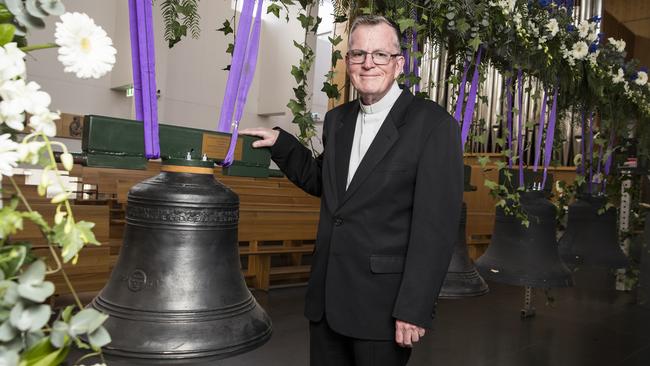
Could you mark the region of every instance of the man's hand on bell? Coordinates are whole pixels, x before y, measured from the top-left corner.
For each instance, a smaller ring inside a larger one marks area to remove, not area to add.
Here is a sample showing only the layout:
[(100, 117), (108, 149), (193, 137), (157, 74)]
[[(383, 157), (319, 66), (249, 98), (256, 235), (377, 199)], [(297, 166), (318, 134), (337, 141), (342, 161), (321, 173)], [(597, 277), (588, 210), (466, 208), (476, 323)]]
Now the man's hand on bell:
[(413, 324), (398, 320), (396, 320), (395, 327), (396, 331), (395, 336), (395, 340), (398, 345), (402, 347), (412, 347), (414, 343), (418, 342), (425, 334), (425, 329)]
[(279, 135), (279, 131), (267, 128), (256, 127), (254, 128), (249, 128), (239, 131), (240, 134), (245, 135), (260, 137), (262, 139), (253, 142), (252, 145), (255, 148), (270, 147), (274, 145)]

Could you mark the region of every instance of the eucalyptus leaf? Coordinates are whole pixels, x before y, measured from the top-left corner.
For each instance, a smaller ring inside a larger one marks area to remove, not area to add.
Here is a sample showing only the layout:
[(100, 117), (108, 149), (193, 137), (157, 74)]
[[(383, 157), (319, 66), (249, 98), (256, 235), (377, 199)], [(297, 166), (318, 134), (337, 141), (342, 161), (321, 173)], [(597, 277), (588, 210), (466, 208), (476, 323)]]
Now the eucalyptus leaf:
[(53, 325), (52, 324), (52, 329), (50, 335), (50, 341), (54, 347), (58, 348), (62, 348), (69, 340), (68, 336), (68, 332), (69, 328), (68, 324), (62, 321), (55, 321)]
[(41, 29), (45, 27), (45, 22), (41, 19), (28, 14), (21, 0), (5, 0), (8, 9), (14, 16), (16, 21), (27, 29), (32, 28), (37, 28)]
[(72, 317), (69, 327), (69, 333), (74, 336), (76, 336), (93, 332), (103, 324), (103, 323), (109, 316), (94, 309), (83, 309)]
[(41, 341), (45, 336), (44, 332), (40, 329), (37, 329), (39, 330), (29, 332), (25, 334), (25, 338), (26, 348), (30, 348)]
[(4, 349), (4, 347), (0, 347), (0, 366), (18, 366), (19, 364), (20, 358), (17, 351), (13, 350)]
[(14, 339), (18, 334), (18, 330), (14, 327), (11, 325), (9, 320), (5, 320), (0, 326), (0, 342), (8, 342)]
[(4, 281), (0, 281), (0, 292), (2, 295), (0, 305), (7, 306), (9, 307), (15, 305), (19, 299), (19, 295), (17, 289), (18, 285), (13, 281), (6, 280)]
[(25, 8), (28, 14), (38, 18), (43, 18), (49, 15), (48, 14), (40, 8), (37, 4), (37, 0), (26, 0), (25, 3)]
[(49, 319), (51, 314), (51, 310), (49, 305), (36, 305), (25, 308), (22, 302), (18, 302), (11, 311), (10, 320), (12, 325), (22, 331), (35, 331), (41, 329), (46, 324)]
[(31, 264), (18, 278), (18, 282), (21, 284), (38, 284), (42, 283), (45, 277), (46, 267), (45, 263), (40, 260)]
[(59, 0), (38, 0), (41, 9), (51, 15), (55, 16), (59, 16), (65, 13), (65, 8), (63, 3)]
[(93, 347), (97, 349), (102, 347), (110, 343), (111, 339), (110, 335), (106, 329), (102, 325), (93, 332), (88, 335), (88, 339), (90, 343)]
[(43, 302), (54, 293), (55, 288), (54, 284), (48, 281), (46, 281), (39, 284), (20, 284), (17, 289), (18, 293), (21, 297), (32, 301), (37, 303), (41, 303)]

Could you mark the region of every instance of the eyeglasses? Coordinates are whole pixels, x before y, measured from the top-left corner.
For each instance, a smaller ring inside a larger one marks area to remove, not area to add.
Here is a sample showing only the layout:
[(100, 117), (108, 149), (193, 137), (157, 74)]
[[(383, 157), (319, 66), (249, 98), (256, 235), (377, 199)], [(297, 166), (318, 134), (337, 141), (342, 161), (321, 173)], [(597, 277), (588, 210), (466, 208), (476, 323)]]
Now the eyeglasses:
[(392, 54), (382, 51), (377, 51), (370, 53), (366, 51), (362, 50), (351, 50), (347, 52), (348, 60), (351, 64), (360, 64), (364, 63), (368, 54), (370, 54), (372, 58), (373, 63), (377, 65), (385, 65), (390, 62), (391, 58), (401, 56), (401, 54)]

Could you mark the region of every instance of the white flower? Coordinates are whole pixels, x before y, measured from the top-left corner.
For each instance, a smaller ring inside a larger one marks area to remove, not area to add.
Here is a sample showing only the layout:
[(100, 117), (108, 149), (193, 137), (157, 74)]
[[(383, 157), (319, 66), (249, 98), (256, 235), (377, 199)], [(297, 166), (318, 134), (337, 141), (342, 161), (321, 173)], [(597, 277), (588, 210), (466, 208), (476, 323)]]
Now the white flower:
[(578, 26), (577, 29), (578, 29), (580, 38), (584, 38), (583, 39), (587, 37), (590, 31), (590, 25), (588, 21), (584, 20), (582, 20)]
[(0, 136), (0, 175), (13, 176), (13, 168), (17, 166), (19, 158), (19, 154), (16, 150), (19, 144), (10, 139), (10, 134), (4, 134)]
[(58, 51), (59, 54), (58, 59), (65, 66), (64, 72), (74, 72), (78, 78), (98, 78), (104, 75), (111, 70), (115, 62), (116, 49), (112, 46), (112, 41), (101, 27), (97, 26), (92, 19), (85, 14), (76, 13), (65, 13), (60, 17), (63, 22), (57, 22), (55, 34), (56, 42), (60, 47)]
[(20, 161), (30, 164), (37, 164), (40, 156), (40, 151), (45, 145), (45, 143), (41, 141), (33, 141), (30, 142), (18, 144), (17, 149)]
[(0, 97), (2, 100), (0, 103), (0, 123), (4, 122), (10, 127), (16, 130), (22, 131), (24, 119), (24, 112), (32, 114), (40, 114), (48, 111), (48, 107), (51, 101), (50, 95), (40, 89), (40, 85), (33, 81), (26, 84), (23, 79), (5, 81), (0, 86)]
[(608, 38), (608, 42), (613, 45), (618, 52), (621, 53), (625, 50), (626, 44), (626, 43), (623, 39), (617, 40), (613, 38), (609, 37), (611, 38)]
[(31, 116), (29, 126), (33, 128), (34, 131), (38, 132), (42, 132), (46, 135), (53, 138), (56, 134), (56, 124), (53, 122), (61, 117), (57, 111), (57, 113), (48, 111)]
[(578, 41), (573, 45), (571, 53), (574, 59), (575, 59), (579, 60), (584, 58), (588, 53), (588, 45), (583, 41)]
[(551, 35), (550, 38), (553, 38), (559, 31), (559, 25), (557, 19), (553, 18), (551, 18), (547, 24), (546, 23), (545, 28), (549, 31)]
[(600, 51), (601, 50), (597, 50), (594, 52), (589, 54), (587, 57), (588, 60), (592, 66), (597, 66), (597, 62)]
[(24, 77), (26, 70), (24, 59), (25, 53), (18, 48), (16, 43), (12, 42), (13, 43), (7, 43), (4, 47), (0, 47), (0, 81), (9, 80), (19, 76)]
[(624, 72), (622, 68), (619, 68), (616, 75), (613, 75), (612, 82), (616, 84), (624, 81)]
[(643, 71), (639, 71), (637, 74), (637, 78), (635, 79), (635, 83), (640, 86), (642, 86), (646, 84), (648, 80), (648, 75), (647, 73)]

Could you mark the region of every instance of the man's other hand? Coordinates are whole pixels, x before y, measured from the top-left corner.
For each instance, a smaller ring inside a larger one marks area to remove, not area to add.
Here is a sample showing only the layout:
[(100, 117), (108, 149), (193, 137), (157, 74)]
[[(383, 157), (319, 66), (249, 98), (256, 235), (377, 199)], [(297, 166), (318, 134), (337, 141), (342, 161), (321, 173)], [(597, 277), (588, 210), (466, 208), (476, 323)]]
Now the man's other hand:
[(425, 333), (425, 329), (409, 323), (403, 321), (397, 320), (395, 326), (396, 331), (395, 336), (395, 340), (398, 345), (402, 347), (412, 347), (414, 343), (418, 342)]
[(262, 138), (262, 140), (255, 141), (251, 144), (255, 148), (270, 147), (274, 145), (279, 135), (279, 131), (266, 128), (257, 127), (255, 128), (249, 128), (239, 131), (240, 134), (245, 135), (254, 136)]

